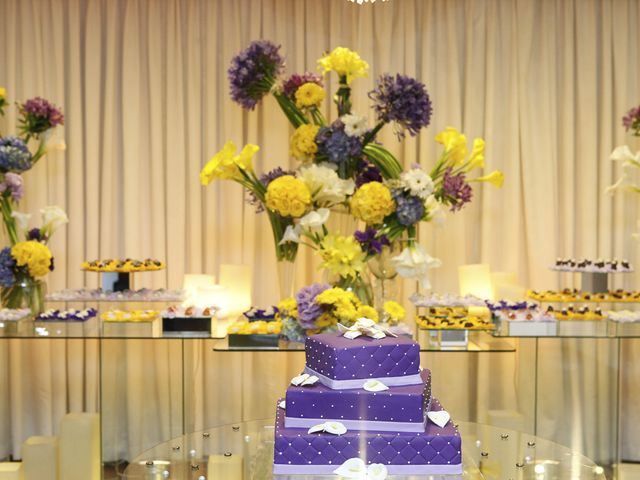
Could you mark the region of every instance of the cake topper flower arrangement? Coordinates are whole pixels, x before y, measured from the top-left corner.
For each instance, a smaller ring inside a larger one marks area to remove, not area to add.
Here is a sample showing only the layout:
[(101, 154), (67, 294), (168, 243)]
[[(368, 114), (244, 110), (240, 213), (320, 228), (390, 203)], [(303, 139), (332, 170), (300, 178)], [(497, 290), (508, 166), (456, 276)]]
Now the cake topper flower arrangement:
[[(272, 95), (293, 127), (288, 154), (297, 161), (294, 170), (276, 169), (261, 175), (255, 173), (243, 153), (259, 151), (257, 145), (247, 145), (239, 155), (231, 154), (236, 149), (228, 144), (202, 169), (201, 180), (205, 186), (214, 178), (230, 179), (243, 185), (250, 193), (252, 202), (269, 215), (278, 259), (294, 260), (299, 242), (313, 247), (339, 286), (357, 289), (367, 261), (395, 241), (402, 240), (407, 246), (394, 260), (400, 275), (421, 280), (426, 287), (426, 271), (437, 264), (417, 242), (417, 223), (440, 217), (444, 210), (458, 211), (473, 198), (471, 182), (489, 182), (500, 187), (504, 178), (499, 171), (469, 181), (470, 172), (484, 167), (484, 140), (475, 138), (469, 153), (466, 136), (452, 127), (436, 135), (436, 141), (442, 145), (442, 152), (434, 167), (428, 171), (417, 164), (405, 171), (394, 155), (377, 141), (377, 134), (386, 126), (392, 128), (398, 140), (418, 134), (429, 125), (433, 111), (432, 101), (424, 84), (418, 80), (401, 74), (381, 74), (368, 94), (373, 112), (369, 116), (353, 111), (351, 97), (352, 85), (369, 74), (369, 64), (349, 48), (339, 47), (321, 57), (316, 64), (321, 74), (306, 72), (284, 76), (285, 62), (277, 45), (265, 40), (255, 41), (233, 58), (228, 73), (232, 99), (246, 110), (254, 110), (267, 95)], [(334, 209), (345, 209), (365, 225), (363, 230), (344, 236), (329, 231), (326, 222)], [(322, 75), (337, 74), (338, 87), (333, 95), (326, 91)], [(332, 120), (325, 118), (322, 107), (329, 96), (335, 105), (337, 116)]]
[[(24, 183), (22, 175), (29, 170), (51, 150), (64, 148), (63, 142), (51, 140), (51, 131), (64, 123), (64, 117), (59, 108), (42, 98), (37, 97), (17, 104), (18, 114), (18, 135), (0, 135), (0, 209), (10, 245), (0, 251), (0, 295), (3, 306), (10, 308), (28, 307), (35, 313), (42, 311), (44, 297), (43, 284), (38, 280), (54, 268), (53, 257), (47, 243), (55, 231), (68, 221), (67, 215), (61, 208), (54, 206), (45, 207), (42, 211), (42, 227), (29, 229), (28, 224), (31, 215), (15, 210), (24, 194)], [(7, 105), (6, 90), (0, 87), (0, 116), (4, 116)], [(35, 144), (35, 152), (30, 148), (30, 144)]]

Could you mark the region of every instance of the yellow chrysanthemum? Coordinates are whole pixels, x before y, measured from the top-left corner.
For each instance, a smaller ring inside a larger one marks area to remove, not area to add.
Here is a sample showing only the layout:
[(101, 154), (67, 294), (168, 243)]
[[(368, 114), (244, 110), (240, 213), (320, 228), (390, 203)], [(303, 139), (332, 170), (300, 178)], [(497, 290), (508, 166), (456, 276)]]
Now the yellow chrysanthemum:
[(385, 217), (390, 214), (395, 210), (395, 204), (390, 191), (386, 186), (379, 182), (370, 182), (365, 184), (357, 190), (350, 201), (351, 211), (354, 216), (370, 225), (376, 225), (382, 223)]
[(317, 151), (317, 146), (315, 139), (320, 127), (316, 125), (307, 124), (303, 124), (294, 131), (290, 141), (290, 155), (302, 161), (306, 161), (311, 160)]
[(234, 142), (230, 141), (224, 145), (222, 150), (215, 154), (207, 164), (203, 168), (200, 173), (201, 184), (205, 186), (209, 184), (214, 178), (235, 180), (243, 178), (239, 171), (240, 168), (248, 172), (252, 172), (252, 158), (259, 150), (259, 146), (252, 144), (245, 145), (240, 153), (236, 154), (237, 148)]
[(324, 72), (335, 71), (340, 77), (344, 77), (348, 86), (354, 78), (367, 78), (369, 65), (355, 52), (347, 48), (341, 47), (337, 47), (332, 52), (327, 54), (318, 60), (318, 68)]
[(401, 321), (405, 318), (406, 312), (404, 308), (398, 303), (394, 301), (386, 301), (383, 306), (384, 311), (392, 320), (396, 322)]
[(18, 243), (12, 247), (11, 254), (19, 267), (27, 266), (29, 273), (32, 277), (40, 277), (47, 274), (51, 265), (52, 254), (47, 246), (37, 241), (25, 241)]
[(298, 313), (297, 310), (297, 303), (294, 297), (290, 297), (280, 301), (277, 306), (279, 313), (276, 318), (281, 318), (283, 315), (288, 317), (297, 318)]
[(453, 166), (462, 166), (464, 163), (468, 153), (466, 141), (466, 136), (452, 127), (447, 127), (445, 130), (437, 134), (435, 138), (437, 142), (442, 144), (444, 146), (447, 157), (447, 163)]
[(275, 179), (269, 183), (265, 197), (266, 207), (284, 217), (292, 217), (297, 218), (303, 216), (311, 203), (311, 192), (304, 182), (290, 175), (286, 175)]
[(332, 315), (328, 312), (324, 312), (326, 313), (321, 314), (319, 318), (316, 321), (316, 323), (317, 327), (322, 328), (326, 328), (337, 324), (337, 319)]
[(356, 306), (351, 302), (344, 302), (340, 301), (334, 305), (335, 314), (339, 320), (343, 323), (349, 324), (355, 322), (359, 315)]
[(368, 305), (362, 305), (358, 307), (357, 312), (357, 316), (360, 317), (364, 317), (372, 320), (377, 322), (379, 320), (379, 316), (377, 310), (374, 308)]
[(472, 181), (482, 182), (486, 182), (490, 183), (496, 187), (501, 188), (504, 182), (504, 175), (501, 171), (497, 170), (485, 176), (476, 178)]
[(356, 239), (352, 236), (347, 237), (330, 234), (323, 239), (318, 252), (323, 261), (322, 266), (330, 272), (343, 278), (350, 277), (355, 277), (357, 273), (364, 269), (364, 263), (365, 255)]
[(324, 99), (326, 94), (324, 89), (319, 85), (311, 81), (300, 86), (295, 93), (296, 104), (298, 108), (302, 108), (315, 107), (319, 106)]
[(345, 301), (352, 301), (356, 298), (354, 294), (339, 287), (335, 287), (322, 291), (315, 299), (315, 303), (322, 305), (334, 305), (338, 302)]

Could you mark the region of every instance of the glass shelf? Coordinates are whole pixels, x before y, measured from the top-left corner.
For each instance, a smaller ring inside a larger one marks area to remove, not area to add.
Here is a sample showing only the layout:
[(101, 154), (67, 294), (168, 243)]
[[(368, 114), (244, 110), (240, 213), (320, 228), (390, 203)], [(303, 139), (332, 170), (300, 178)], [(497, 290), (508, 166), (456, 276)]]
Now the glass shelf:
[[(469, 332), (469, 340), (466, 346), (441, 346), (429, 340), (427, 331), (418, 329), (417, 340), (420, 344), (420, 351), (426, 352), (516, 352), (515, 345), (509, 341), (497, 338), (484, 331), (477, 331)], [(280, 340), (277, 347), (266, 347), (262, 346), (248, 347), (237, 347), (229, 346), (228, 337), (215, 343), (213, 350), (216, 352), (263, 351), (270, 352), (291, 352), (304, 351), (304, 343)]]
[(558, 320), (556, 332), (552, 334), (536, 334), (528, 335), (510, 334), (504, 323), (502, 328), (498, 328), (493, 332), (493, 336), (497, 338), (608, 338), (612, 339), (621, 338), (640, 338), (640, 322), (617, 322), (610, 320)]
[[(273, 475), (274, 419), (267, 419), (214, 428), (205, 431), (182, 436), (161, 444), (145, 452), (131, 461), (124, 473), (123, 479), (158, 479), (167, 478), (178, 480), (232, 478), (309, 480), (337, 478), (335, 475)], [(604, 469), (579, 453), (550, 441), (514, 431), (475, 423), (459, 422), (458, 427), (462, 437), (464, 475), (432, 476), (428, 478), (445, 480), (462, 479), (469, 480), (528, 479), (534, 480), (571, 479), (605, 480)], [(424, 476), (406, 475), (392, 475), (389, 479), (424, 479)]]

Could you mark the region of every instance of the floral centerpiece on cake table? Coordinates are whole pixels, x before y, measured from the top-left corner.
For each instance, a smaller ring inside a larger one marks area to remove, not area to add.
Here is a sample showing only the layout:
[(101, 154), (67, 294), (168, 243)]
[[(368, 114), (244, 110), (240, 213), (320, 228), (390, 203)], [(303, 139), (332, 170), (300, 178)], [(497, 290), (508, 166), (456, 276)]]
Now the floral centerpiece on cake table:
[[(68, 221), (66, 213), (58, 207), (50, 206), (41, 210), (43, 223), (42, 227), (29, 229), (28, 224), (30, 215), (16, 211), (17, 207), (24, 194), (24, 185), (22, 174), (30, 169), (52, 149), (65, 148), (61, 142), (51, 142), (51, 132), (55, 127), (64, 123), (64, 116), (58, 108), (44, 99), (37, 97), (17, 105), (19, 135), (0, 135), (0, 207), (3, 221), (10, 245), (0, 251), (0, 296), (4, 307), (11, 308), (29, 307), (34, 314), (43, 311), (44, 287), (42, 279), (53, 267), (53, 258), (47, 243), (56, 229)], [(4, 116), (7, 104), (5, 88), (0, 88), (0, 115)], [(33, 154), (29, 146), (32, 142), (37, 145)]]
[[(232, 157), (227, 154), (227, 167), (234, 172), (228, 176), (222, 169), (219, 155), (225, 155), (228, 143), (204, 168), (200, 177), (206, 186), (214, 177), (231, 179), (243, 185), (260, 211), (266, 210), (272, 226), (278, 259), (294, 260), (300, 242), (316, 249), (332, 284), (354, 291), (367, 303), (371, 303), (372, 296), (366, 272), (371, 261), (395, 244), (402, 247), (391, 258), (393, 266), (400, 276), (419, 279), (426, 286), (426, 270), (439, 264), (417, 242), (417, 224), (440, 216), (445, 206), (455, 212), (472, 199), (472, 188), (467, 177), (473, 169), (484, 167), (484, 141), (476, 139), (469, 155), (466, 136), (451, 127), (437, 135), (436, 140), (443, 145), (443, 151), (435, 167), (427, 173), (419, 164), (404, 172), (400, 162), (375, 138), (384, 126), (392, 125), (399, 141), (407, 134), (414, 136), (430, 124), (432, 103), (425, 86), (417, 80), (403, 75), (382, 74), (370, 94), (373, 110), (373, 127), (367, 117), (352, 111), (351, 82), (368, 75), (369, 65), (355, 52), (341, 46), (318, 59), (318, 68), (324, 74), (332, 72), (338, 75), (338, 89), (332, 97), (338, 117), (330, 122), (320, 110), (327, 95), (321, 75), (307, 72), (283, 78), (284, 60), (279, 52), (280, 47), (268, 41), (253, 41), (249, 47), (233, 58), (229, 72), (232, 99), (247, 110), (253, 110), (265, 96), (272, 94), (293, 128), (289, 153), (298, 163), (294, 170), (276, 169), (259, 177), (240, 155)], [(347, 234), (328, 231), (327, 220), (336, 209), (344, 209), (367, 226), (364, 230)], [(504, 180), (500, 171), (471, 181), (487, 181), (500, 186)], [(258, 150), (257, 145), (247, 145), (252, 153)]]
[[(276, 318), (282, 322), (281, 335), (293, 341), (303, 341), (306, 336), (328, 331), (338, 330), (338, 323), (350, 328), (359, 318), (366, 318), (377, 322), (381, 320), (377, 310), (371, 306), (364, 303), (351, 291), (338, 287), (332, 287), (328, 284), (315, 283), (299, 290), (294, 297), (284, 299), (278, 305)], [(405, 313), (404, 309), (396, 301), (387, 301), (384, 306), (384, 320), (390, 324), (395, 324), (404, 319)]]

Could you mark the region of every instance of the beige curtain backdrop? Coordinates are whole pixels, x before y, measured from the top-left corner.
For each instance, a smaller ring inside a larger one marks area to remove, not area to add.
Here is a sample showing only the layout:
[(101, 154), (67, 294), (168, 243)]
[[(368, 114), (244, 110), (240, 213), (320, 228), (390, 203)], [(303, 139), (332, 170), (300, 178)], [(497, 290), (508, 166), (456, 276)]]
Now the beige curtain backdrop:
[[(370, 78), (354, 82), (356, 112), (368, 112), (367, 94), (379, 73), (400, 72), (420, 78), (427, 86), (435, 106), (431, 127), (421, 135), (398, 144), (389, 128), (381, 138), (406, 164), (432, 165), (438, 153), (433, 136), (449, 124), (487, 141), (487, 169), (500, 168), (507, 175), (504, 189), (476, 187), (473, 204), (438, 229), (429, 225), (421, 229), (422, 244), (444, 264), (432, 277), (437, 291), (456, 291), (458, 265), (483, 261), (496, 270), (516, 271), (521, 283), (538, 289), (559, 287), (559, 279), (546, 268), (557, 256), (622, 257), (636, 260), (636, 245), (630, 238), (637, 215), (635, 198), (607, 198), (602, 192), (617, 174), (608, 156), (614, 146), (628, 141), (619, 122), (624, 111), (640, 101), (640, 3), (635, 0), (475, 0), (393, 0), (360, 7), (345, 0), (1, 0), (0, 5), (0, 82), (12, 100), (44, 95), (64, 108), (67, 151), (50, 156), (25, 176), (27, 195), (20, 208), (34, 212), (46, 204), (62, 205), (72, 221), (52, 242), (58, 268), (49, 278), (50, 290), (97, 285), (97, 276), (80, 272), (80, 261), (102, 257), (157, 257), (167, 260), (167, 271), (140, 276), (139, 286), (179, 288), (185, 273), (216, 273), (221, 263), (248, 263), (254, 268), (254, 303), (264, 306), (277, 300), (273, 247), (265, 215), (255, 215), (238, 186), (222, 182), (203, 189), (197, 179), (202, 164), (228, 140), (261, 145), (255, 166), (258, 171), (294, 164), (287, 154), (290, 129), (270, 97), (255, 112), (245, 113), (229, 99), (226, 72), (231, 57), (253, 39), (266, 38), (281, 44), (289, 72), (315, 70), (315, 61), (325, 50), (348, 45), (370, 63)], [(58, 341), (0, 342), (0, 420), (0, 455), (19, 455), (20, 444), (28, 435), (54, 432), (60, 416), (65, 410), (98, 409), (96, 344)], [(104, 344), (102, 400), (108, 427), (105, 433), (106, 459), (127, 458), (180, 431), (183, 411), (174, 383), (181, 379), (182, 359), (178, 342), (128, 342)], [(615, 438), (610, 426), (616, 411), (616, 342), (588, 340), (560, 341), (542, 341), (539, 362), (546, 362), (539, 383), (538, 433), (577, 448), (601, 461), (610, 459)], [(304, 362), (300, 354), (213, 354), (210, 342), (192, 342), (185, 348), (188, 426), (195, 428), (273, 415), (274, 401)], [(533, 351), (530, 341), (521, 341), (517, 354), (428, 354), (422, 363), (433, 370), (436, 392), (456, 417), (487, 421), (489, 409), (521, 412), (530, 431), (534, 423)], [(297, 286), (320, 278), (311, 257), (305, 253), (297, 261)], [(638, 410), (631, 407), (640, 394), (632, 382), (625, 390), (626, 414), (638, 421)], [(2, 133), (12, 130), (15, 120), (14, 108), (0, 124)], [(638, 445), (635, 428), (624, 430), (625, 444)], [(627, 275), (625, 287), (637, 285), (635, 275)], [(629, 447), (624, 455), (640, 458), (637, 448)], [(637, 359), (630, 347), (624, 363)], [(415, 288), (407, 283), (402, 300)], [(335, 89), (334, 77), (326, 85)]]

